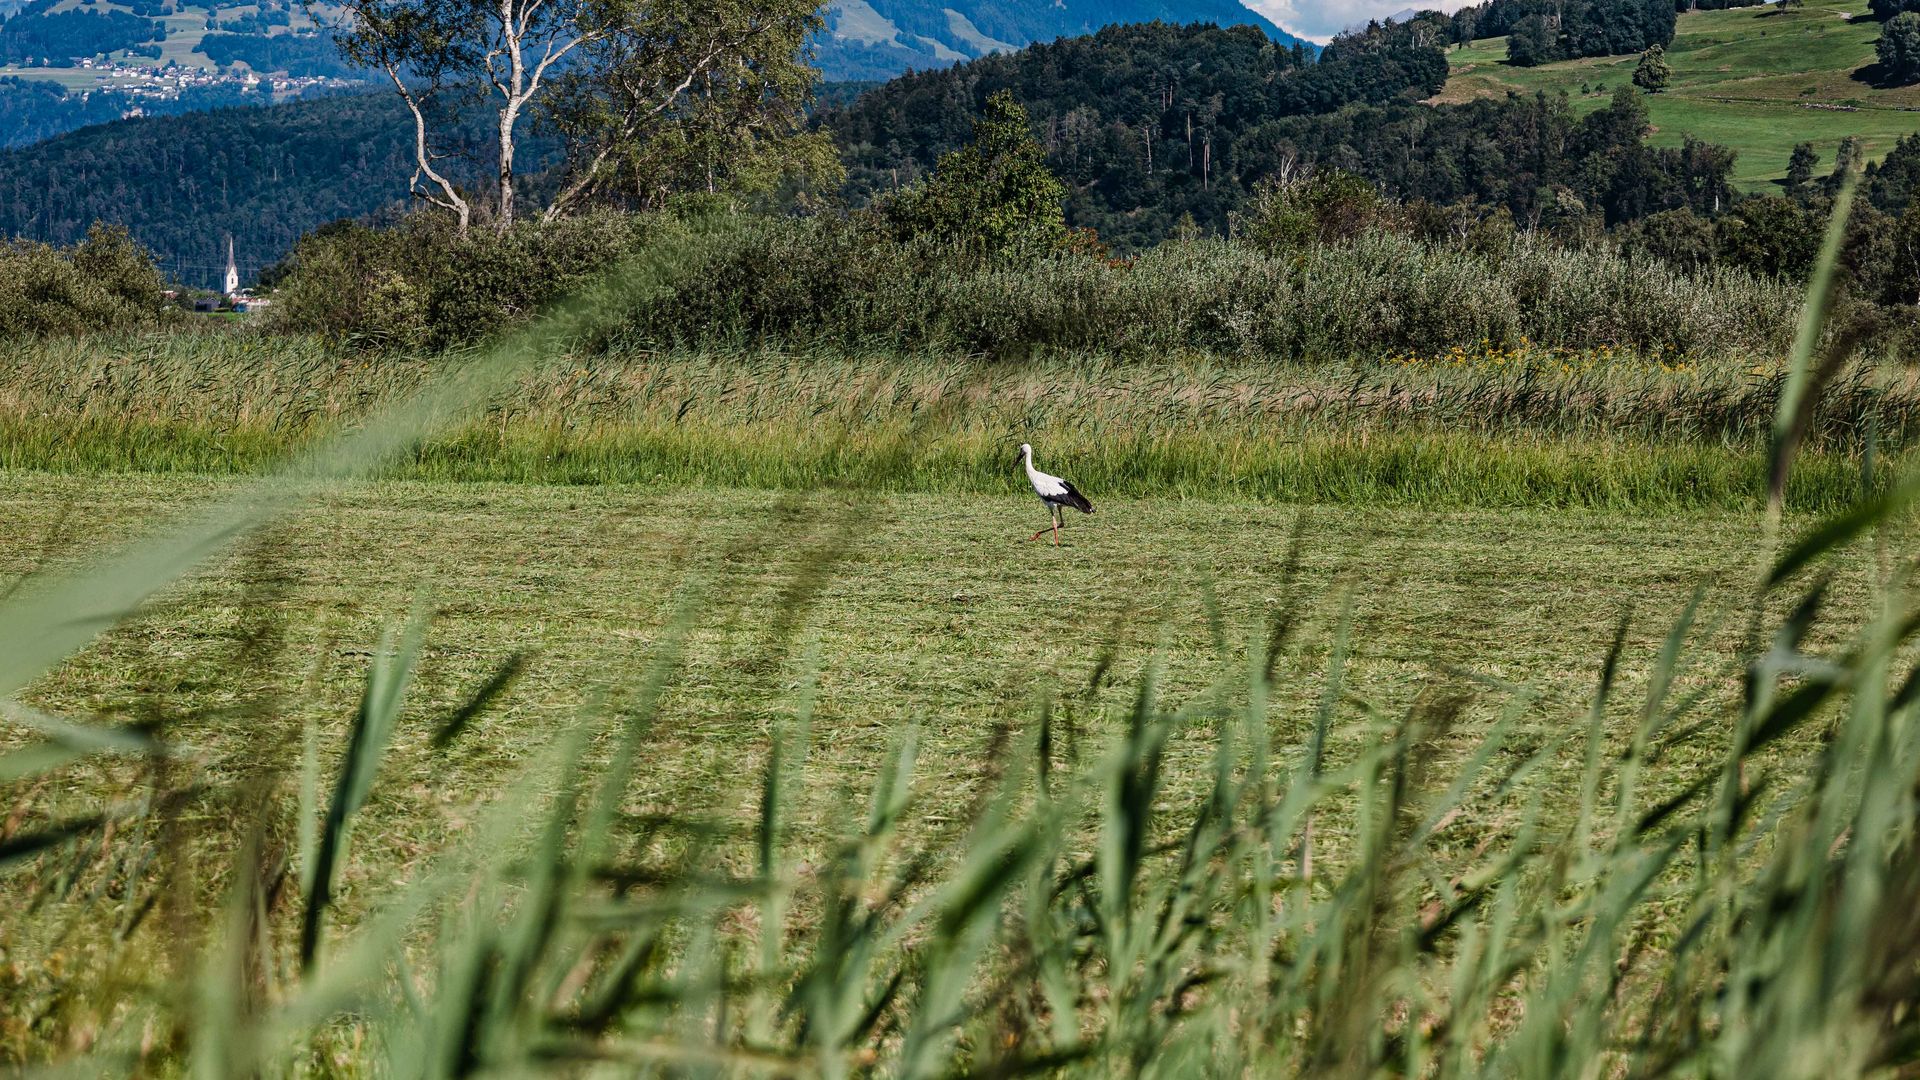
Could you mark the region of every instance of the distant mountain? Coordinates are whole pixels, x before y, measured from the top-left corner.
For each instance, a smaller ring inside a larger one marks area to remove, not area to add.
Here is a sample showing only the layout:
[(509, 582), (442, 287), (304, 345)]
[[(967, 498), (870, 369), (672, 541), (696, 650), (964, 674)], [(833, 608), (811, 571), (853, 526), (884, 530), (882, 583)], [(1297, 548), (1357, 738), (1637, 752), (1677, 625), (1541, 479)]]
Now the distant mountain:
[(834, 0), (826, 8), (827, 29), (817, 42), (818, 63), (829, 80), (884, 79), (912, 70), (939, 69), (994, 53), (1012, 51), (1033, 43), (1088, 34), (1110, 25), (1159, 21), (1176, 24), (1206, 23), (1221, 26), (1255, 25), (1282, 45), (1301, 41), (1237, 0)]

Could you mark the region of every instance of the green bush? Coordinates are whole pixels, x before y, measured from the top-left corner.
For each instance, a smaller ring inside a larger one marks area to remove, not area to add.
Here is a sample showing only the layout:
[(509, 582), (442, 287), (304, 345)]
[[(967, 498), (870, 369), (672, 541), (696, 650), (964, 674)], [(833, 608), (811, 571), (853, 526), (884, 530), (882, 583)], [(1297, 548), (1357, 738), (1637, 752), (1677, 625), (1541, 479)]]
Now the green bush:
[(132, 329), (156, 325), (163, 316), (164, 281), (147, 252), (122, 227), (95, 224), (81, 241), (66, 250), (31, 241), (0, 242), (0, 340)]
[(543, 308), (598, 278), (624, 255), (638, 249), (660, 219), (651, 216), (604, 213), (563, 219), (548, 225), (526, 224), (504, 233), (477, 229), (463, 239), (438, 215), (417, 215), (392, 230), (341, 222), (305, 236), (275, 274), (283, 282), (274, 297), (273, 325), (379, 347), (444, 348), (483, 339), (526, 321)]
[(628, 344), (825, 344), (907, 348), (957, 348), (1004, 356), (1042, 348), (1143, 356), (1197, 350), (1255, 359), (1328, 360), (1519, 342), (1569, 348), (1611, 345), (1724, 353), (1777, 349), (1790, 334), (1792, 291), (1743, 273), (1722, 270), (1692, 278), (1657, 261), (1598, 249), (1574, 252), (1530, 236), (1478, 238), (1486, 249), (1425, 243), (1401, 234), (1368, 231), (1346, 241), (1269, 255), (1239, 241), (1199, 240), (1167, 244), (1128, 263), (1065, 254), (1018, 267), (963, 268), (944, 262), (938, 249), (877, 243), (858, 221), (760, 224), (729, 235), (669, 298), (637, 306), (621, 319)]
[(810, 346), (955, 349), (1005, 357), (1037, 350), (1088, 350), (1122, 356), (1201, 350), (1251, 359), (1329, 360), (1530, 341), (1543, 346), (1695, 349), (1711, 355), (1776, 350), (1791, 332), (1792, 292), (1736, 270), (1688, 275), (1656, 260), (1599, 247), (1575, 251), (1528, 234), (1476, 228), (1466, 242), (1431, 241), (1374, 227), (1398, 210), (1388, 204), (1357, 205), (1332, 189), (1311, 229), (1269, 251), (1256, 242), (1201, 239), (1171, 243), (1125, 263), (1086, 252), (1064, 252), (1019, 263), (985, 259), (967, 245), (934, 238), (895, 239), (888, 224), (872, 214), (800, 219), (611, 216), (460, 240), (427, 223), (387, 232), (344, 227), (302, 242), (276, 308), (280, 325), (378, 346), (440, 348), (476, 340), (516, 324), (650, 245), (700, 229), (692, 258), (665, 290), (624, 296), (617, 281), (599, 295), (607, 309), (589, 345), (635, 347)]
[(1400, 226), (1401, 209), (1384, 197), (1371, 183), (1356, 174), (1327, 169), (1290, 182), (1266, 181), (1256, 187), (1248, 212), (1235, 221), (1235, 232), (1265, 252), (1276, 252), (1349, 240), (1371, 229)]

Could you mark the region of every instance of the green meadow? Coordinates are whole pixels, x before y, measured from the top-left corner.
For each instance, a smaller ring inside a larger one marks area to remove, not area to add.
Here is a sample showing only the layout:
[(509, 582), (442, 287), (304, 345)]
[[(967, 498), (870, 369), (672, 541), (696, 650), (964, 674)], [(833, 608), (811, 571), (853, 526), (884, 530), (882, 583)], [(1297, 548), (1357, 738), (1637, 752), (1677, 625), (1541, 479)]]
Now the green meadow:
[[(1679, 146), (1687, 135), (1737, 150), (1735, 180), (1749, 190), (1766, 190), (1783, 176), (1793, 145), (1811, 142), (1829, 167), (1841, 139), (1860, 136), (1870, 160), (1877, 160), (1902, 136), (1920, 131), (1920, 87), (1881, 88), (1867, 81), (1879, 28), (1858, 3), (1811, 0), (1799, 8), (1783, 10), (1770, 6), (1681, 13), (1668, 57), (1675, 74), (1668, 90), (1647, 98), (1655, 145)], [(1614, 88), (1629, 86), (1638, 56), (1584, 58), (1527, 69), (1506, 64), (1506, 38), (1480, 40), (1449, 52), (1452, 70), (1440, 100), (1456, 101), (1514, 91), (1569, 94), (1577, 111), (1600, 107)]]

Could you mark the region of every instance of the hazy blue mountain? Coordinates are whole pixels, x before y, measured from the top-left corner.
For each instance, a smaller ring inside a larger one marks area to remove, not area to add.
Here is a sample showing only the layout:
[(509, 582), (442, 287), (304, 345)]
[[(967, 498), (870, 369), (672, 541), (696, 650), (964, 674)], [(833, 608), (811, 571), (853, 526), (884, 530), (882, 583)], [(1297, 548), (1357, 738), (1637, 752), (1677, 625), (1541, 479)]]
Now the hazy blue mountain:
[(828, 79), (884, 79), (907, 71), (938, 68), (1039, 42), (1088, 34), (1109, 25), (1158, 21), (1180, 24), (1255, 25), (1284, 45), (1299, 40), (1237, 0), (832, 0), (826, 11), (828, 27), (817, 43), (819, 63)]

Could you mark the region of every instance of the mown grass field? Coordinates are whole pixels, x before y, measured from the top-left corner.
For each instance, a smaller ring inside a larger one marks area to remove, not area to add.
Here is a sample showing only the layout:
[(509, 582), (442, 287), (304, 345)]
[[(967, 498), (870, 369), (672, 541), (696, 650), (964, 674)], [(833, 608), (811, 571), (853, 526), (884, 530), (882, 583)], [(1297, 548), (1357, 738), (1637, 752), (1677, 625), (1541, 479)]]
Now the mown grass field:
[[(1045, 518), (1009, 471), (1007, 495), (800, 494), (718, 487), (577, 487), (405, 482), (347, 486), (281, 521), (31, 688), (30, 704), (104, 724), (154, 721), (191, 750), (181, 768), (213, 787), (240, 787), (296, 748), (307, 725), (327, 748), (343, 745), (381, 633), (423, 596), (435, 612), (413, 695), (355, 837), (357, 856), (341, 882), (338, 920), (349, 931), (444, 852), (470, 840), (486, 808), (591, 700), (629, 695), (688, 595), (702, 612), (636, 765), (631, 815), (704, 815), (750, 825), (774, 732), (810, 696), (812, 750), (795, 801), (795, 859), (818, 866), (905, 730), (921, 725), (923, 764), (905, 833), (954, 840), (1019, 743), (1030, 741), (1043, 708), (1065, 711), (1070, 752), (1093, 757), (1114, 738), (1148, 668), (1162, 669), (1165, 707), (1189, 709), (1237, 680), (1283, 613), (1300, 621), (1275, 674), (1272, 709), (1275, 754), (1303, 754), (1346, 597), (1352, 597), (1351, 653), (1328, 749), (1345, 761), (1367, 746), (1379, 721), (1458, 694), (1466, 710), (1428, 767), (1448, 776), (1519, 698), (1529, 700), (1502, 760), (1545, 750), (1549, 815), (1578, 815), (1579, 741), (1602, 656), (1622, 616), (1630, 615), (1616, 694), (1626, 710), (1606, 734), (1609, 755), (1623, 751), (1662, 636), (1701, 587), (1708, 612), (1696, 645), (1704, 657), (1733, 654), (1760, 526), (1754, 514), (1371, 509), (1095, 496), (1099, 513), (1072, 521), (1062, 548), (1025, 539)], [(11, 967), (1, 998), (0, 1054), (31, 1059), (50, 1039), (82, 1042), (98, 1034), (121, 998), (164, 1002), (179, 970), (163, 934), (115, 944), (100, 928), (126, 918), (134, 896), (65, 908), (12, 907), (0, 923), (16, 951), (58, 950), (60, 969)], [(0, 472), (0, 573), (10, 579), (108, 549), (229, 490), (237, 480), (176, 475), (82, 475)], [(138, 763), (102, 761), (16, 795), (36, 816), (78, 812), (133, 795), (146, 780)], [(450, 750), (429, 745), (436, 721), (508, 654), (527, 654), (527, 671), (492, 712)], [(234, 832), (218, 799), (193, 811), (194, 844), (182, 887), (217, 906)], [(1205, 793), (1217, 731), (1198, 719), (1172, 733), (1163, 797), (1178, 807)], [(1670, 793), (1723, 750), (1711, 734), (1668, 755), (1643, 781), (1651, 794)], [(1498, 814), (1466, 817), (1440, 841), (1446, 861), (1502, 841), (1516, 820)], [(1730, 704), (1732, 668), (1711, 659), (1682, 674), (1674, 694), (1705, 694), (1711, 715)], [(1864, 565), (1836, 582), (1835, 626), (1861, 615), (1869, 579)], [(1322, 824), (1328, 852), (1339, 851), (1353, 823), (1337, 814)], [(271, 723), (245, 719), (271, 701)], [(1832, 644), (1824, 625), (1808, 648)]]
[[(1901, 136), (1920, 131), (1920, 86), (1880, 87), (1869, 81), (1879, 23), (1866, 16), (1864, 4), (1847, 0), (1810, 0), (1802, 8), (1784, 10), (1768, 6), (1682, 13), (1668, 55), (1674, 74), (1669, 90), (1647, 97), (1655, 145), (1678, 146), (1688, 134), (1738, 150), (1735, 181), (1750, 190), (1769, 190), (1783, 175), (1793, 145), (1810, 141), (1829, 167), (1840, 140), (1850, 135), (1862, 138), (1869, 158), (1877, 161)], [(1583, 58), (1526, 69), (1506, 64), (1506, 38), (1495, 38), (1449, 51), (1452, 73), (1439, 101), (1456, 101), (1513, 91), (1569, 94), (1577, 111), (1598, 108), (1619, 86), (1629, 86), (1639, 56)]]

